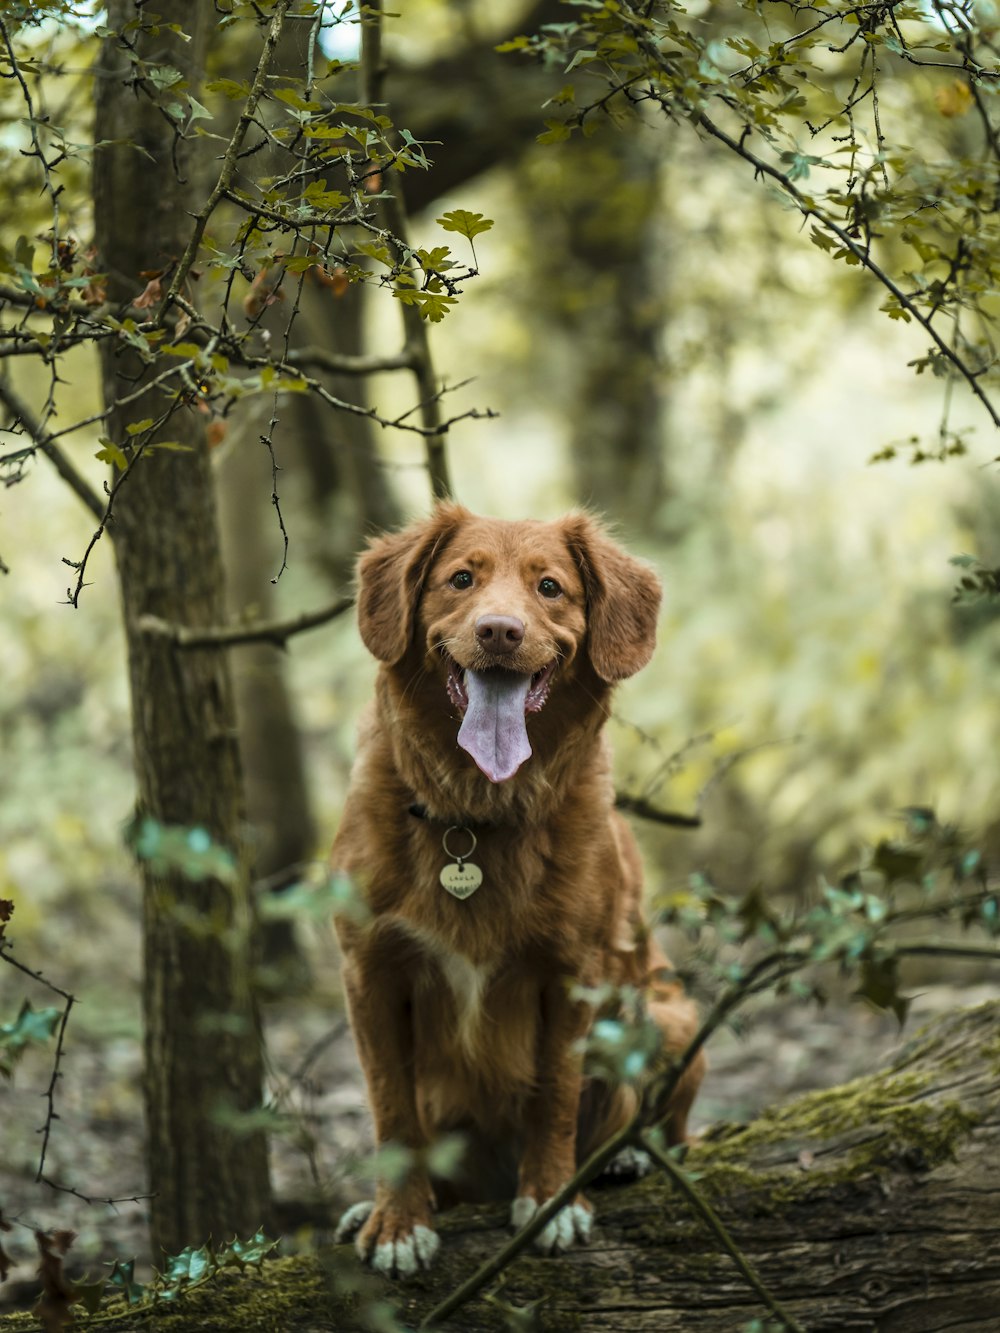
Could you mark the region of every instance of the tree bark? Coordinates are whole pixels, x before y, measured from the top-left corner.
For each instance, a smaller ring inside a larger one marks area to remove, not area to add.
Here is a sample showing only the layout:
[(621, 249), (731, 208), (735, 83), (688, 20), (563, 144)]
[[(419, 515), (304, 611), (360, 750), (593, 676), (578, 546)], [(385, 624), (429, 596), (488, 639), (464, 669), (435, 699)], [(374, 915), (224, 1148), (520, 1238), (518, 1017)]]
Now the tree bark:
[[(1000, 1301), (1000, 1001), (941, 1017), (901, 1049), (891, 1067), (880, 1073), (776, 1107), (747, 1126), (721, 1125), (691, 1151), (684, 1165), (766, 1287), (808, 1333), (994, 1333)], [(729, 1333), (769, 1314), (705, 1223), (661, 1175), (631, 1185), (590, 1188), (597, 1224), (590, 1245), (558, 1258), (523, 1256), (487, 1288), (497, 1300), (475, 1299), (437, 1326), (452, 1333), (494, 1333), (514, 1327), (560, 1333)], [(403, 1285), (363, 1278), (350, 1246), (266, 1265), (261, 1275), (218, 1284), (171, 1307), (172, 1333), (201, 1329), (330, 1333), (386, 1326), (366, 1321), (365, 1304), (380, 1300), (396, 1302), (402, 1324), (411, 1329), (506, 1241), (505, 1208), (459, 1208), (440, 1217), (443, 1246), (433, 1271)], [(512, 1308), (538, 1301), (537, 1322), (510, 1323), (499, 1302)], [(109, 1333), (134, 1327), (135, 1315), (101, 1325)], [(2, 1333), (25, 1325), (0, 1320)]]
[[(250, 907), (245, 874), (235, 886), (209, 879), (196, 881), (143, 860), (145, 1087), (153, 1249), (170, 1251), (259, 1227), (270, 1211), (266, 1143), (261, 1130), (240, 1135), (233, 1121), (261, 1103), (262, 1058), (248, 963)], [(128, 648), (138, 815), (166, 826), (199, 827), (240, 857), (244, 800), (228, 666), (225, 651), (181, 652), (136, 627), (145, 613), (186, 625), (215, 625), (223, 619), (223, 586), (213, 480), (199, 413), (183, 406), (134, 461), (114, 503), (112, 525)], [(134, 70), (118, 41), (107, 38), (96, 71), (96, 139), (109, 142), (94, 157), (95, 236), (111, 299), (126, 308), (144, 288), (143, 270), (163, 269), (181, 254), (201, 194), (191, 182), (193, 165), (148, 90), (129, 85)], [(154, 66), (173, 66), (197, 89), (210, 8), (174, 0), (158, 5), (162, 25), (155, 36), (140, 29), (130, 34), (140, 54)], [(167, 400), (152, 393), (126, 406), (118, 401), (153, 373), (137, 356), (103, 341), (101, 347), (107, 434), (128, 454), (134, 447), (126, 427), (166, 409)], [(111, 0), (107, 22), (113, 31), (142, 13), (136, 0)], [(167, 29), (172, 21), (191, 35), (185, 43)], [(155, 447), (158, 438), (182, 444), (183, 451)]]

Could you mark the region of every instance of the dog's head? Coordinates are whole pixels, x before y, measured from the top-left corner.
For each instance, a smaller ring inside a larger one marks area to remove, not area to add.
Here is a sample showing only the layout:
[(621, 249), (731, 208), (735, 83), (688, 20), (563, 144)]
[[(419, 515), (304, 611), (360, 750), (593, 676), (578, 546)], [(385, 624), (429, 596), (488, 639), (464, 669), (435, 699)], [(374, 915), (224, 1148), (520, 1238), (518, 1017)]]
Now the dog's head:
[(429, 519), (374, 541), (359, 563), (359, 626), (365, 644), (378, 659), (395, 667), (415, 653), (463, 717), (457, 740), (492, 782), (508, 779), (531, 753), (525, 718), (544, 709), (551, 692), (573, 677), (585, 657), (599, 678), (608, 684), (632, 675), (648, 662), (654, 647), (661, 585), (652, 570), (620, 549), (591, 515), (577, 512), (555, 522), (509, 522), (475, 516), (457, 504), (439, 504)]

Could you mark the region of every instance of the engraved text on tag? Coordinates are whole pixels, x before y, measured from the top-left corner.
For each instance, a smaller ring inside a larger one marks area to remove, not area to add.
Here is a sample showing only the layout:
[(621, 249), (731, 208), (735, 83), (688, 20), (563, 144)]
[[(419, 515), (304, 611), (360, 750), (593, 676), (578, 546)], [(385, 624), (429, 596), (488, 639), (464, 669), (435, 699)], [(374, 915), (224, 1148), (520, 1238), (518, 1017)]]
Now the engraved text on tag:
[(481, 868), (467, 861), (445, 865), (439, 875), (442, 886), (457, 899), (465, 899), (477, 890), (482, 883), (483, 877)]

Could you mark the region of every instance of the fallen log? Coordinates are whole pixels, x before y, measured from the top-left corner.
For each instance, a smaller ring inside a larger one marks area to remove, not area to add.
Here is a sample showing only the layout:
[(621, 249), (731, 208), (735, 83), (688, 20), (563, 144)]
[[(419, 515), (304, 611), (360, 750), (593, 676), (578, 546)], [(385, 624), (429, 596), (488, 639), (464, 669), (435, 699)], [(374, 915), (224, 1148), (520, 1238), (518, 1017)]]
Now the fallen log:
[[(684, 1168), (758, 1276), (800, 1327), (812, 1333), (973, 1333), (1000, 1329), (1000, 1006), (994, 1002), (940, 1017), (902, 1047), (889, 1069), (776, 1107), (748, 1125), (720, 1125), (689, 1153)], [(706, 1224), (662, 1174), (628, 1185), (591, 1187), (598, 1222), (590, 1246), (557, 1258), (521, 1254), (502, 1277), (439, 1326), (454, 1333), (484, 1333), (513, 1328), (590, 1333), (728, 1333), (760, 1320), (758, 1327), (780, 1327)], [(505, 1210), (491, 1207), (457, 1209), (441, 1216), (442, 1252), (434, 1270), (400, 1286), (362, 1275), (349, 1247), (338, 1246), (267, 1263), (260, 1272), (228, 1276), (152, 1311), (103, 1309), (93, 1325), (108, 1333), (165, 1325), (177, 1333), (212, 1330), (326, 1333), (388, 1327), (384, 1303), (394, 1304), (401, 1328), (416, 1329), (438, 1304), (506, 1240)], [(0, 1319), (0, 1333), (39, 1327), (28, 1315)]]

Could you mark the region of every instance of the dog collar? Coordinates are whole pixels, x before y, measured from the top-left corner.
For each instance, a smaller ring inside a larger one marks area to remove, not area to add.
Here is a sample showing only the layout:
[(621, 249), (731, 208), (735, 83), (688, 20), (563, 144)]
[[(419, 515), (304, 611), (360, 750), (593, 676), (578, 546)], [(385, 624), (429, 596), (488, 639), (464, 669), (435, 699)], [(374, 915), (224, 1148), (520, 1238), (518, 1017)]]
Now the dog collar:
[[(439, 882), (453, 897), (461, 901), (471, 896), (483, 883), (483, 874), (481, 868), (469, 859), (477, 845), (476, 835), (467, 823), (447, 825), (442, 838), (442, 846), (449, 861), (440, 871)], [(430, 818), (425, 807), (415, 802), (408, 807), (409, 813), (414, 817), (430, 823)], [(460, 838), (466, 835), (470, 842), (460, 854), (448, 843), (453, 834)]]

